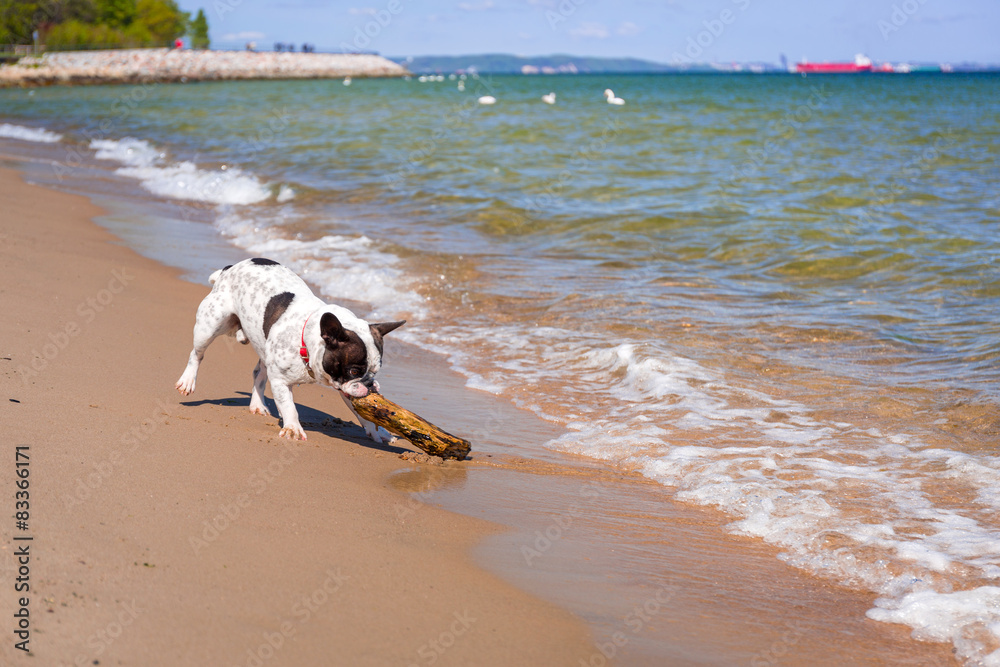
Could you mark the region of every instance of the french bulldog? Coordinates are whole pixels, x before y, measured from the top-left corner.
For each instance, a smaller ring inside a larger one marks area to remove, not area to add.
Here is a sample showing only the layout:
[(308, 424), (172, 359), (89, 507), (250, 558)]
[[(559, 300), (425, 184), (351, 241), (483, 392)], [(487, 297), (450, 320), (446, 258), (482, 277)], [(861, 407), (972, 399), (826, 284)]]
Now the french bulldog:
[[(279, 435), (286, 438), (306, 440), (307, 436), (300, 423), (292, 394), (292, 386), (313, 383), (336, 388), (353, 413), (350, 397), (363, 397), (379, 388), (374, 378), (381, 368), (384, 336), (403, 325), (405, 321), (370, 324), (343, 307), (326, 303), (316, 296), (302, 279), (291, 270), (270, 259), (252, 258), (213, 272), (209, 280), (213, 287), (198, 308), (194, 330), (194, 343), (186, 368), (175, 386), (182, 395), (190, 395), (195, 389), (198, 370), (208, 345), (219, 335), (232, 335), (241, 343), (250, 344), (260, 358), (253, 372), (253, 384), (249, 409), (254, 414), (271, 415), (263, 401), (264, 386), (270, 380), (273, 397), (283, 422)], [(388, 432), (358, 417), (370, 439), (381, 444), (392, 439)]]

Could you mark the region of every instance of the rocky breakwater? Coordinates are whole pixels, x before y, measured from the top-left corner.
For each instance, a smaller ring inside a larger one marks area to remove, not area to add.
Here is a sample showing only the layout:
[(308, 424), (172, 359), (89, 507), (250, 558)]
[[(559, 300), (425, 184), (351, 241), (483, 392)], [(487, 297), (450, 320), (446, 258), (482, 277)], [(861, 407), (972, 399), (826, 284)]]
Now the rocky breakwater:
[(18, 63), (0, 67), (0, 87), (66, 84), (99, 84), (153, 82), (172, 82), (261, 79), (339, 78), (346, 77), (393, 77), (408, 74), (403, 67), (383, 57), (368, 54), (283, 53), (240, 51), (177, 50), (163, 48), (95, 51), (55, 52), (21, 59)]

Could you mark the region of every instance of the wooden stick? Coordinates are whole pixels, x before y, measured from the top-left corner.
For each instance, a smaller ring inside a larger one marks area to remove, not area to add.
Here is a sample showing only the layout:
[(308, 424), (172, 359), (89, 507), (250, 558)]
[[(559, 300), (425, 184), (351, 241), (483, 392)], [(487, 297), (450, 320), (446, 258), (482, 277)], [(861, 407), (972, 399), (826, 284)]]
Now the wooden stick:
[(417, 415), (396, 404), (374, 391), (361, 398), (351, 397), (351, 402), (359, 415), (394, 434), (407, 440), (415, 446), (432, 455), (461, 460), (465, 458), (471, 449), (469, 441), (452, 435), (431, 424)]

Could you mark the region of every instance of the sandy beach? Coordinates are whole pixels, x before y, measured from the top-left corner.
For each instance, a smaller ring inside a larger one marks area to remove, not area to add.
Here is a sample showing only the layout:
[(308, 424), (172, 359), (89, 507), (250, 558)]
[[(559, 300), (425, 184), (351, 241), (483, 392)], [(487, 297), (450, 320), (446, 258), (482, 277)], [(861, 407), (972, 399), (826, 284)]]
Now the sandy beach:
[[(589, 629), (570, 613), (521, 591), (470, 563), (469, 548), (500, 529), (495, 524), (429, 507), (407, 513), (408, 498), (386, 482), (393, 472), (412, 466), (398, 458), (399, 448), (372, 446), (358, 426), (337, 424), (334, 418), (349, 418), (339, 399), (309, 386), (295, 392), (309, 439), (303, 443), (279, 440), (275, 420), (251, 415), (244, 407), (254, 355), (249, 349), (219, 341), (209, 350), (195, 395), (181, 400), (172, 388), (188, 350), (194, 309), (209, 288), (180, 281), (175, 271), (138, 256), (89, 220), (102, 212), (85, 199), (26, 185), (14, 171), (0, 171), (3, 334), (5, 469), (1, 485), (9, 510), (3, 526), (0, 562), (8, 583), (23, 564), (29, 591), (20, 594), (5, 584), (0, 609), (7, 620), (0, 663), (24, 665), (194, 665), (577, 664), (594, 652)], [(26, 531), (14, 526), (15, 446), (28, 456), (30, 505)], [(23, 595), (27, 600), (29, 654), (16, 649), (10, 623)], [(13, 552), (25, 544), (29, 551), (20, 564)]]

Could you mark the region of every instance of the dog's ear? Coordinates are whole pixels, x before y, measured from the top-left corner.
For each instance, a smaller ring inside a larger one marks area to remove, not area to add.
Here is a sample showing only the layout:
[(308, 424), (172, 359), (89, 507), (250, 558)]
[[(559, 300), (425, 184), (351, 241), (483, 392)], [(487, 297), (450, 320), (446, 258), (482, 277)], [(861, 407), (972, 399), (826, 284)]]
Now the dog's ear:
[(377, 332), (380, 337), (382, 337), (405, 324), (405, 319), (404, 321), (388, 322), (372, 324), (370, 326), (373, 332)]
[(344, 328), (339, 320), (334, 314), (328, 312), (323, 314), (320, 323), (320, 328), (322, 337), (328, 346), (335, 346), (339, 343), (348, 342), (350, 339), (347, 332)]

